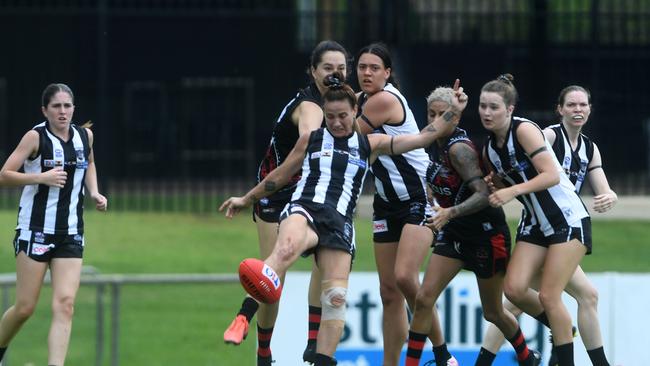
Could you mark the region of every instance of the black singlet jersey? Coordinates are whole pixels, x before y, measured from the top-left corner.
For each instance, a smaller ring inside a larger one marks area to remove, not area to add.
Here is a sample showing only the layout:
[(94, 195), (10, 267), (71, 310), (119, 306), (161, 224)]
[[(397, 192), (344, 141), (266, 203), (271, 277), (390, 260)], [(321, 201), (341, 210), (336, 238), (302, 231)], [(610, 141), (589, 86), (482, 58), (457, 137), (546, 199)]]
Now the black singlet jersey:
[[(557, 160), (553, 159), (561, 181), (553, 186), (540, 191), (517, 196), (517, 199), (525, 206), (520, 227), (527, 227), (538, 226), (546, 237), (557, 233), (558, 228), (578, 225), (582, 219), (589, 216), (588, 212), (576, 192), (575, 187), (563, 172)], [(492, 169), (497, 173), (504, 184), (510, 186), (528, 181), (536, 177), (538, 173), (530, 158), (518, 141), (516, 131), (522, 123), (530, 123), (539, 128), (535, 123), (529, 120), (513, 116), (504, 144), (500, 147), (496, 146), (496, 136), (490, 132), (486, 146), (486, 154)], [(545, 140), (547, 150), (552, 151), (549, 142)]]
[(306, 201), (325, 205), (335, 209), (342, 215), (352, 220), (369, 165), (370, 147), (368, 140), (365, 135), (354, 132), (348, 137), (337, 138), (331, 135), (327, 128), (321, 128), (311, 133), (302, 168), (302, 176), (295, 189), (291, 201), (296, 202)]
[(580, 193), (588, 171), (588, 167), (594, 155), (594, 143), (588, 137), (581, 133), (579, 134), (576, 149), (572, 149), (567, 132), (562, 124), (558, 124), (547, 127), (555, 132), (556, 138), (552, 146), (555, 155), (563, 170), (575, 187), (577, 192)]
[[(259, 166), (257, 177), (257, 183), (261, 182), (268, 174), (279, 166), (286, 158), (294, 146), (299, 136), (299, 129), (292, 121), (291, 116), (300, 103), (304, 101), (312, 102), (322, 107), (322, 97), (316, 85), (312, 82), (306, 88), (299, 90), (295, 97), (284, 107), (278, 118), (274, 127), (270, 143), (264, 157)], [(300, 178), (300, 174), (298, 173), (282, 188), (273, 194), (290, 196)], [(324, 127), (324, 120), (322, 125)]]
[(63, 167), (68, 176), (63, 188), (53, 187), (42, 184), (27, 185), (23, 188), (19, 208), (17, 230), (29, 230), (46, 234), (63, 234), (68, 235), (83, 234), (84, 228), (83, 215), (84, 183), (90, 150), (88, 135), (85, 128), (70, 124), (68, 141), (64, 141), (49, 131), (49, 122), (43, 122), (33, 128), (39, 135), (39, 148), (36, 158), (32, 159), (28, 158), (24, 163), (24, 172), (28, 174), (36, 174), (48, 171), (56, 167)]
[[(464, 130), (457, 127), (454, 132), (449, 138), (445, 146), (440, 146), (435, 142), (431, 145), (430, 154), (431, 160), (428, 167), (426, 177), (427, 183), (432, 191), (437, 203), (444, 208), (455, 206), (463, 202), (473, 194), (472, 190), (461, 177), (450, 162), (449, 150), (455, 143), (464, 143), (475, 151), (480, 163), (479, 152)], [(452, 219), (444, 228), (460, 235), (466, 234), (471, 235), (486, 231), (486, 226), (506, 225), (505, 216), (502, 209), (489, 206), (482, 210), (472, 214)]]

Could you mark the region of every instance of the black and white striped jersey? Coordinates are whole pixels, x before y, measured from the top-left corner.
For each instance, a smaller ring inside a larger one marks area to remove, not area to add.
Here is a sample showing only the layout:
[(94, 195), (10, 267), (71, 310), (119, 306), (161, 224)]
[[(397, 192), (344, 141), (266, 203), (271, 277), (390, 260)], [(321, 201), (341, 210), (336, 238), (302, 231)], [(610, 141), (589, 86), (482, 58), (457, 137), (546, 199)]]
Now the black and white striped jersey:
[(34, 159), (27, 159), (24, 163), (24, 173), (43, 173), (57, 167), (62, 167), (67, 173), (67, 179), (63, 188), (53, 187), (41, 184), (26, 185), (23, 190), (20, 201), (17, 229), (28, 230), (50, 234), (83, 234), (83, 212), (84, 182), (90, 149), (87, 132), (84, 128), (70, 124), (69, 141), (64, 141), (49, 131), (49, 122), (44, 122), (32, 128), (40, 135), (38, 156)]
[[(527, 227), (538, 226), (546, 237), (555, 233), (555, 228), (578, 225), (582, 219), (589, 216), (573, 185), (566, 175), (562, 174), (562, 170), (557, 160), (553, 159), (560, 176), (560, 182), (554, 186), (541, 191), (518, 196), (517, 199), (524, 205), (524, 214), (520, 225), (525, 233)], [(517, 139), (516, 132), (521, 123), (531, 123), (539, 128), (536, 124), (529, 120), (517, 117), (513, 117), (504, 146), (496, 147), (494, 134), (490, 134), (486, 148), (488, 160), (493, 170), (498, 174), (505, 185), (510, 186), (529, 181), (539, 174)], [(550, 146), (546, 140), (546, 148), (551, 151)]]
[(593, 158), (594, 150), (594, 144), (588, 137), (581, 133), (578, 135), (578, 141), (575, 151), (571, 146), (567, 131), (561, 123), (547, 127), (555, 132), (556, 138), (552, 146), (554, 153), (564, 172), (569, 178), (574, 185), (577, 192), (580, 193), (583, 184), (587, 174), (589, 164)]
[[(420, 199), (425, 200), (426, 194), (425, 178), (429, 160), (428, 155), (423, 148), (419, 148), (400, 155), (381, 155), (372, 165), (371, 170), (375, 178), (375, 186), (377, 195), (387, 202), (406, 201), (413, 199)], [(418, 134), (420, 130), (405, 98), (398, 89), (389, 83), (382, 89), (396, 96), (404, 109), (404, 119), (401, 123), (392, 125), (385, 124), (375, 129), (374, 133), (381, 133), (393, 136), (408, 134)], [(362, 95), (359, 108), (363, 108), (366, 97)]]
[(356, 132), (346, 138), (337, 138), (331, 135), (327, 128), (321, 128), (311, 133), (302, 168), (301, 178), (292, 196), (292, 202), (307, 201), (327, 205), (335, 209), (342, 215), (352, 219), (369, 165), (370, 147), (367, 137)]

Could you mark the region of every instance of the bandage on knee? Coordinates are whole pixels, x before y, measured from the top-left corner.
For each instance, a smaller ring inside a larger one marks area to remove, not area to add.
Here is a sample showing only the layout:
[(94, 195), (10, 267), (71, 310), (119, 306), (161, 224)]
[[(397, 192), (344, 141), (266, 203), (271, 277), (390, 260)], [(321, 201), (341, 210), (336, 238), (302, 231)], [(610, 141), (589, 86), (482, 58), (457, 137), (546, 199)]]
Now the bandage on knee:
[(336, 320), (345, 321), (347, 287), (333, 286), (335, 287), (324, 288), (321, 294), (321, 300), (322, 310), (321, 321)]

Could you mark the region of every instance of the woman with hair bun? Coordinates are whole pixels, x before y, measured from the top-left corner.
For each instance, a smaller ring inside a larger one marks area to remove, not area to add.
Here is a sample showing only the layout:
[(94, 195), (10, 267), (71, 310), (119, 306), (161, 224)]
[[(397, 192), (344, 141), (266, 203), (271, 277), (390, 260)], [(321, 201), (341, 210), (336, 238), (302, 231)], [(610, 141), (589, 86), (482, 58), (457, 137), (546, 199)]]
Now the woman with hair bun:
[[(520, 365), (538, 366), (541, 361), (541, 354), (529, 349), (524, 336), (515, 317), (502, 306), (503, 283), (510, 254), (510, 233), (502, 208), (489, 207), (489, 187), (483, 179), (484, 174), (480, 163), (479, 152), (462, 128), (458, 128), (440, 137), (431, 147), (431, 160), (427, 173), (427, 182), (431, 192), (439, 206), (434, 217), (430, 218), (428, 226), (437, 233), (422, 284), (417, 294), (415, 308), (410, 327), (406, 366), (419, 365), (422, 348), (430, 327), (431, 312), (438, 298), (452, 280), (463, 268), (474, 272), (478, 285), (484, 318), (502, 330), (515, 350)], [(451, 103), (454, 91), (450, 88), (438, 87), (427, 97), (428, 111), (428, 120), (431, 121), (446, 110)]]
[[(589, 182), (595, 194), (593, 208), (596, 212), (606, 212), (617, 203), (617, 195), (610, 187), (603, 169), (601, 155), (597, 145), (581, 132), (591, 113), (591, 97), (589, 91), (582, 86), (572, 85), (565, 88), (560, 92), (556, 109), (561, 119), (560, 123), (549, 126), (542, 131), (552, 148), (556, 158), (561, 165), (565, 174), (575, 186), (579, 194), (586, 178)], [(579, 265), (564, 291), (577, 300), (578, 308), (578, 329), (593, 366), (610, 366), (604, 351), (597, 310), (598, 300), (598, 291), (589, 280)], [(486, 333), (477, 366), (490, 366), (503, 342), (503, 336), (499, 330), (490, 325)], [(505, 306), (517, 316), (523, 312), (507, 301)], [(554, 366), (558, 364), (557, 354), (552, 350), (548, 365)], [(539, 272), (533, 282), (539, 283)]]
[[(319, 43), (312, 51), (308, 73), (312, 81), (297, 93), (282, 110), (275, 124), (272, 137), (264, 157), (260, 164), (257, 177), (257, 182), (261, 181), (284, 161), (296, 143), (300, 135), (308, 134), (324, 125), (322, 106), (322, 95), (327, 89), (325, 78), (336, 72), (343, 76), (347, 75), (347, 50), (336, 41), (326, 40)], [(257, 317), (257, 334), (258, 338), (257, 359), (257, 366), (269, 366), (273, 363), (270, 345), (280, 303), (272, 304), (259, 303), (250, 296), (246, 296), (238, 313), (224, 333), (224, 341), (229, 344), (239, 345), (248, 333), (250, 321), (259, 309)], [(261, 258), (268, 256), (273, 249), (278, 236), (278, 225), (281, 211), (289, 202), (301, 175), (296, 174), (274, 193), (256, 202), (253, 208), (253, 220), (256, 224), (259, 240), (260, 254)], [(303, 354), (303, 360), (313, 362), (320, 319), (320, 280), (318, 268), (313, 265), (308, 298), (309, 306), (309, 329), (307, 346)]]
[[(492, 172), (490, 176), (495, 188), (489, 199), (491, 206), (500, 207), (516, 197), (524, 206), (517, 233), (516, 242), (506, 275), (504, 289), (507, 298), (517, 306), (551, 328), (553, 336), (553, 342), (560, 366), (570, 366), (574, 365), (573, 352), (573, 337), (571, 316), (562, 302), (561, 295), (577, 268), (584, 255), (591, 253), (591, 224), (589, 215), (569, 178), (565, 175), (541, 129), (533, 121), (513, 116), (517, 97), (512, 75), (506, 74), (485, 84), (481, 89), (479, 111), (482, 124), (490, 133), (484, 152), (484, 157)], [(543, 268), (538, 293), (532, 288), (534, 276)]]
[(322, 278), (321, 292), (322, 318), (314, 361), (314, 366), (325, 366), (336, 365), (334, 354), (344, 329), (348, 280), (355, 249), (353, 217), (368, 167), (381, 155), (398, 154), (429, 145), (440, 135), (455, 127), (467, 102), (467, 97), (456, 84), (454, 101), (448, 110), (418, 134), (398, 136), (389, 136), (381, 134), (366, 135), (359, 133), (355, 122), (357, 99), (351, 88), (343, 82), (342, 74), (335, 74), (327, 79), (328, 91), (323, 95), (326, 126), (307, 134), (301, 135), (292, 151), (283, 163), (243, 197), (231, 197), (221, 205), (220, 210), (226, 210), (226, 217), (233, 217), (242, 209), (271, 194), (284, 185), (290, 176), (302, 167), (301, 177), (289, 203), (281, 213), (278, 238), (271, 254), (264, 260), (265, 264), (279, 276), (284, 276), (289, 268), (300, 256), (314, 253)]

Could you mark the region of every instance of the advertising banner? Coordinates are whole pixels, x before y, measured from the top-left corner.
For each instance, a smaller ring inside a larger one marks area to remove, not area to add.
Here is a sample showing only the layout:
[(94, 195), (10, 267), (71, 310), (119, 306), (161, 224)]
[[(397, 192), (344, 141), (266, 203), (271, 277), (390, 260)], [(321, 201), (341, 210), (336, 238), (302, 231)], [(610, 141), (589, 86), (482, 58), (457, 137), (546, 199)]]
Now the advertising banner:
[[(650, 327), (650, 318), (645, 315), (650, 305), (650, 275), (625, 275), (609, 273), (588, 275), (599, 291), (599, 317), (605, 350), (612, 365), (650, 365), (650, 355), (639, 355), (641, 349), (646, 349), (650, 344), (638, 335)], [(350, 277), (345, 331), (335, 355), (339, 366), (365, 366), (382, 364), (382, 310), (377, 273), (371, 272), (353, 272)], [(468, 272), (461, 272), (450, 284), (438, 300), (437, 307), (449, 350), (458, 360), (461, 365), (473, 365), (482, 342), (488, 323), (483, 319), (478, 289), (474, 275)], [(277, 365), (302, 365), (302, 354), (306, 344), (308, 321), (307, 290), (309, 286), (309, 273), (289, 272), (285, 281), (278, 320), (275, 329), (271, 347)], [(520, 325), (530, 348), (542, 352), (546, 364), (550, 352), (549, 331), (528, 315), (522, 315), (520, 319)], [(515, 355), (511, 345), (506, 342), (497, 356), (494, 366), (517, 366)], [(591, 365), (579, 335), (574, 339), (575, 365)], [(577, 325), (577, 305), (575, 300), (565, 294), (564, 301), (572, 316), (573, 322)], [(422, 358), (422, 364), (433, 358), (429, 342)], [(405, 344), (402, 355), (402, 365), (406, 348)]]

